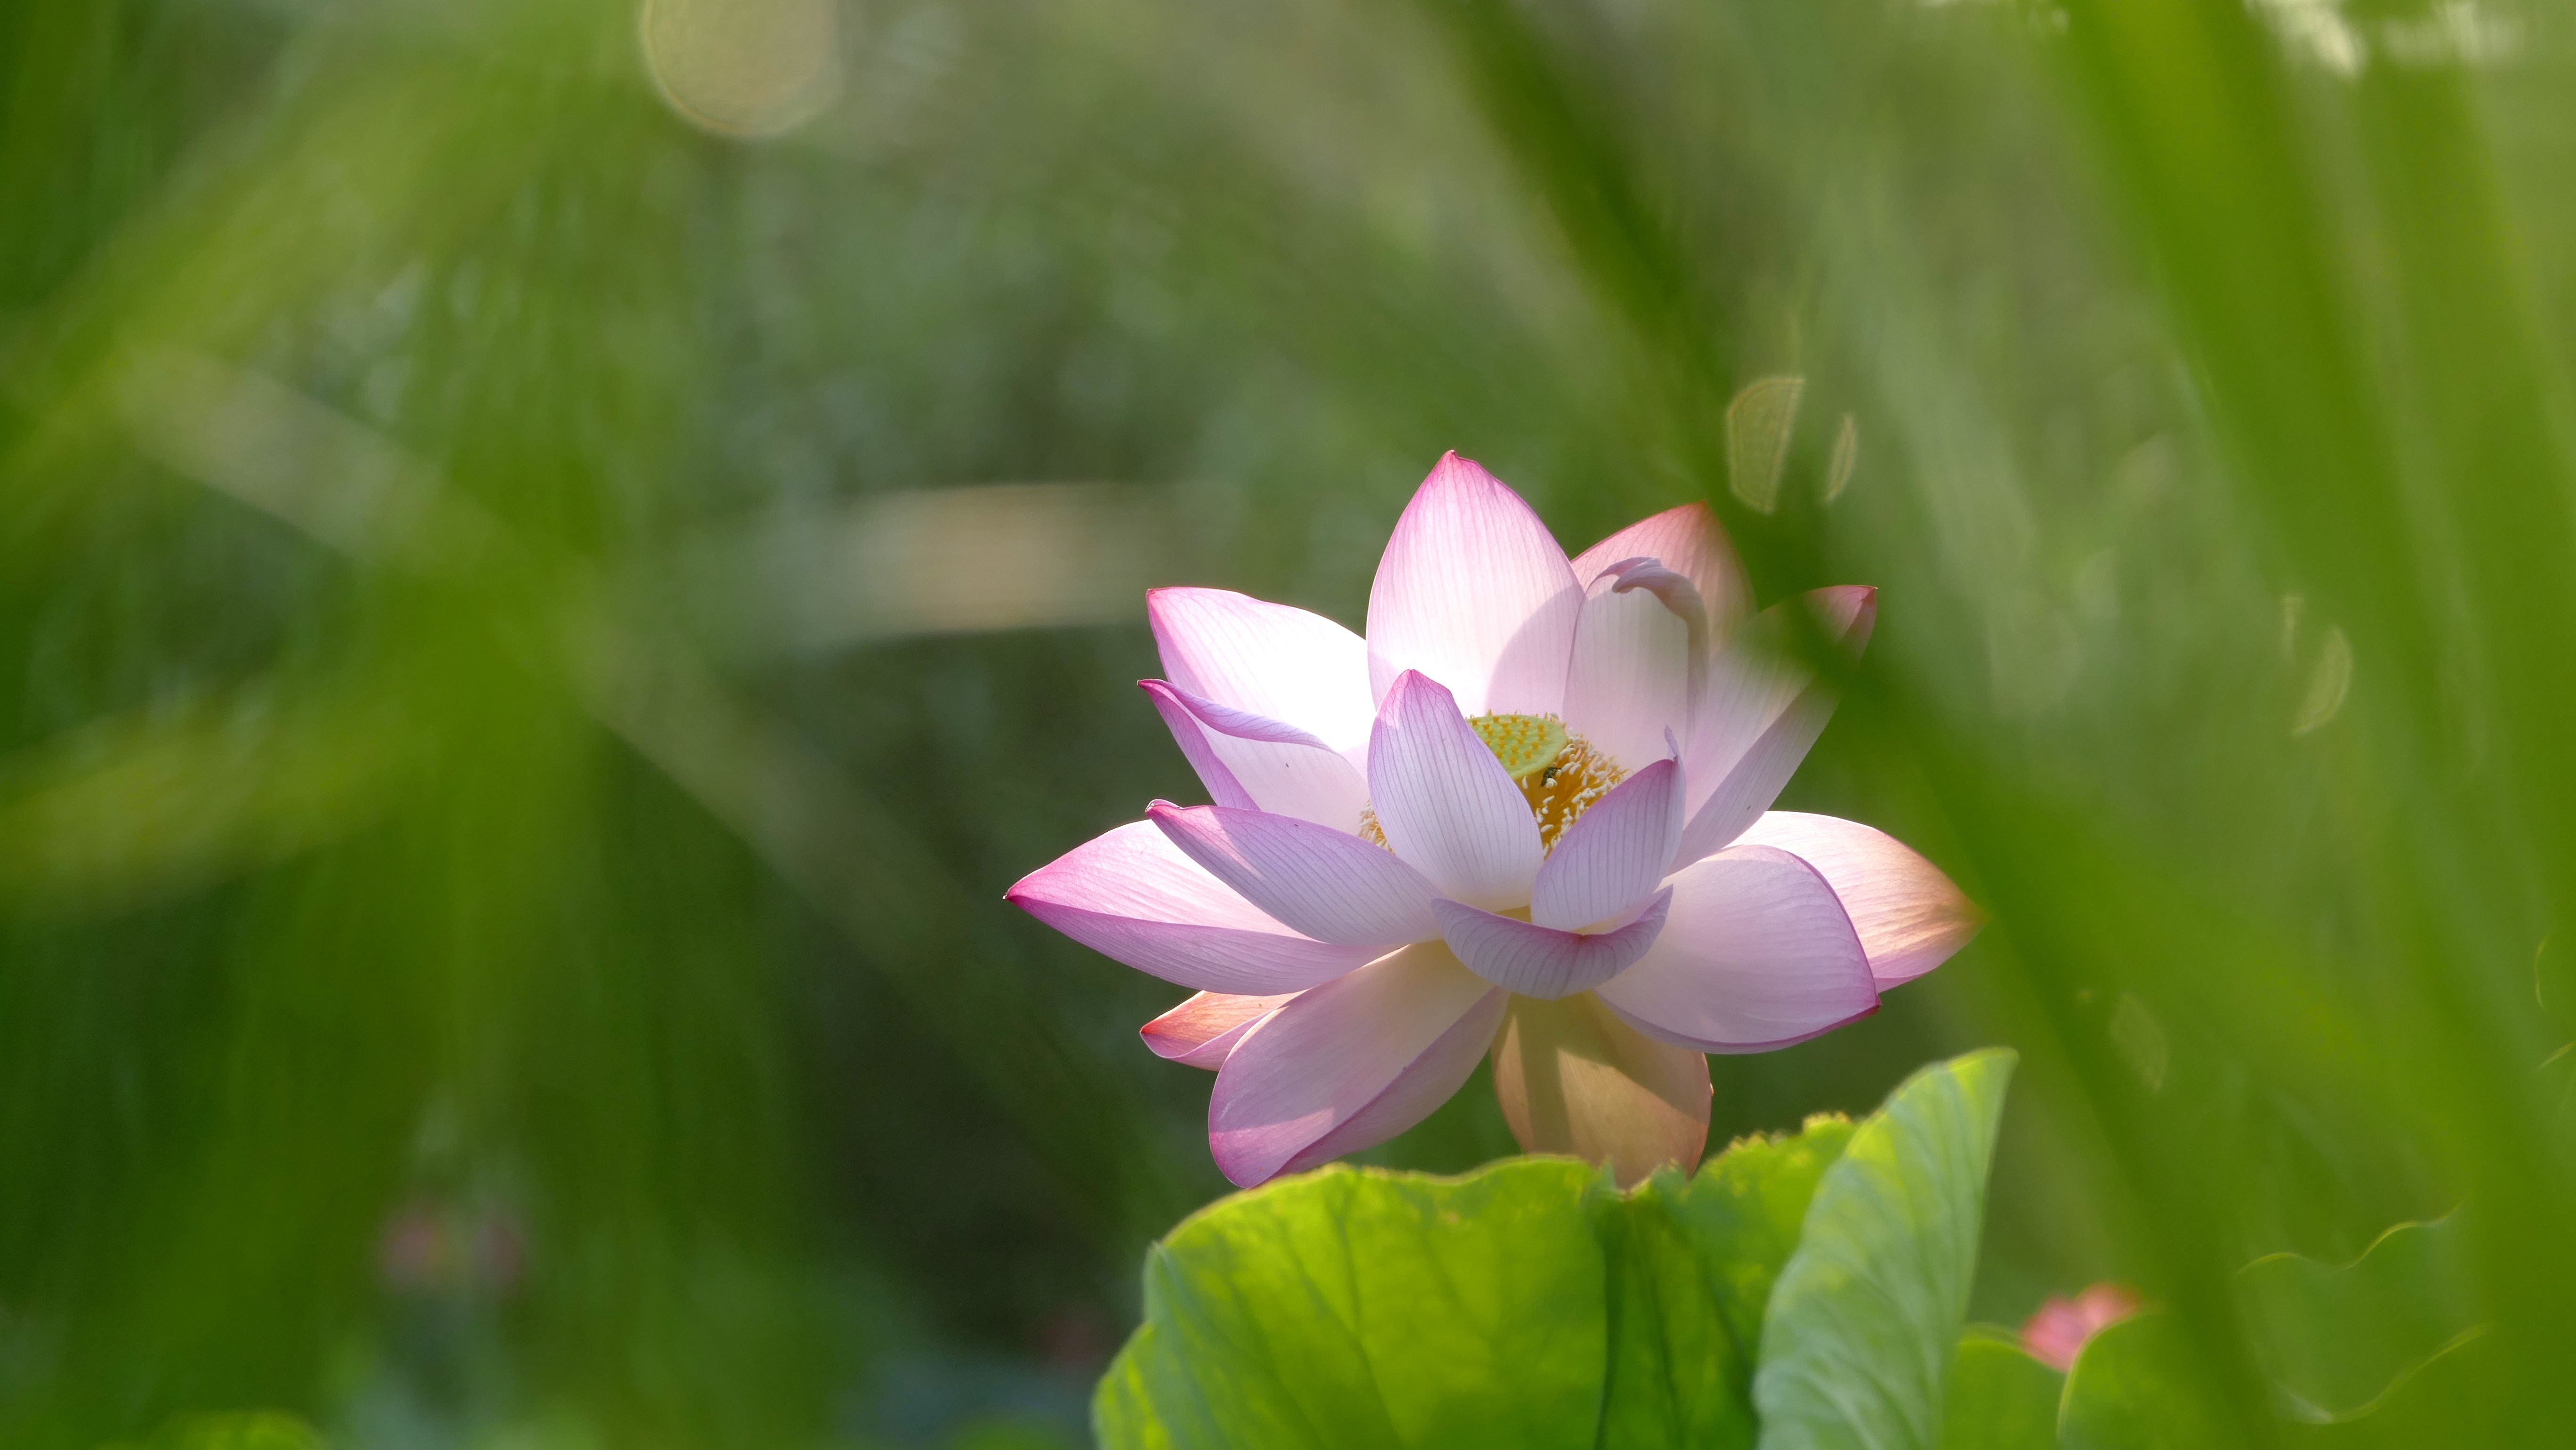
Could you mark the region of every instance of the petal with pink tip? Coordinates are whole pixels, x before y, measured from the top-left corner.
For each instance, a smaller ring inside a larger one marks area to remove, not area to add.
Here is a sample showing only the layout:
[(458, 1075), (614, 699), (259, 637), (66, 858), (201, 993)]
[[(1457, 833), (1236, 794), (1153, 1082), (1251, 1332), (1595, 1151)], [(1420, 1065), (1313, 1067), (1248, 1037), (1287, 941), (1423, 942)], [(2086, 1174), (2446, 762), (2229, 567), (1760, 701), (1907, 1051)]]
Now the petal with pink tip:
[(1825, 645), (1856, 661), (1875, 623), (1875, 589), (1866, 586), (1841, 586), (1813, 591), (1765, 610), (1717, 655), (1683, 755), (1690, 782), (1691, 816), (1674, 862), (1678, 865), (1704, 857), (1733, 841), (1771, 805), (1823, 730), (1838, 700), (1835, 682), (1820, 678), (1801, 656), (1800, 622), (1791, 610), (1807, 610)]
[(1292, 1000), (1239, 1040), (1220, 1072), (1210, 1105), (1210, 1147), (1220, 1169), (1237, 1186), (1252, 1187), (1290, 1168), (1380, 1141), (1425, 1116), (1463, 1083), (1489, 1044), (1506, 996), (1468, 971), (1438, 942), (1411, 945)]
[(1368, 784), (1349, 758), (1299, 727), (1213, 702), (1163, 681), (1140, 681), (1218, 805), (1261, 810), (1315, 822), (1341, 832), (1357, 832), (1367, 800)]
[(1545, 852), (1527, 799), (1485, 743), (1465, 721), (1447, 690), (1420, 672), (1406, 671), (1388, 690), (1370, 746), (1370, 789), (1377, 821), (1393, 851), (1429, 879), (1443, 895), (1472, 905), (1506, 908), (1524, 904)]
[(1942, 871), (1893, 837), (1863, 824), (1827, 816), (1777, 811), (1765, 813), (1737, 840), (1784, 849), (1814, 867), (1833, 889), (1851, 919), (1881, 991), (1931, 971), (1967, 943), (1983, 924), (1983, 915)]
[(1148, 591), (1148, 615), (1167, 676), (1178, 688), (1202, 699), (1295, 727), (1360, 765), (1375, 713), (1375, 694), (1370, 690), (1366, 646), (1360, 637), (1321, 615), (1229, 591), (1204, 588), (1165, 588)]
[(1293, 998), (1295, 993), (1252, 996), (1201, 992), (1142, 1026), (1139, 1034), (1145, 1045), (1159, 1057), (1212, 1071), (1218, 1070), (1236, 1042), (1256, 1023)]
[(1687, 580), (1649, 559), (1624, 560), (1589, 581), (1576, 635), (1563, 714), (1568, 729), (1630, 771), (1664, 755), (1666, 732), (1688, 732), (1695, 702), (1706, 689), (1709, 654), (1703, 602)]
[(1126, 965), (1194, 990), (1251, 994), (1294, 992), (1337, 977), (1370, 960), (1377, 949), (1318, 942), (1283, 926), (1188, 858), (1149, 820), (1121, 825), (1020, 880), (1006, 894), (1006, 899), (1054, 929)]
[(1583, 596), (1561, 548), (1525, 501), (1478, 465), (1453, 453), (1445, 454), (1421, 486), (1394, 528), (1372, 586), (1367, 623), (1369, 683), (1380, 698), (1406, 670), (1419, 670), (1450, 688), (1464, 713), (1559, 713), (1564, 702), (1568, 660)]
[(1532, 890), (1530, 921), (1544, 927), (1573, 930), (1611, 919), (1633, 908), (1659, 886), (1678, 844), (1684, 819), (1684, 786), (1678, 761), (1657, 760), (1615, 787), (1568, 826), (1539, 869)]
[(1450, 947), (1469, 968), (1487, 980), (1525, 996), (1551, 1000), (1587, 990), (1609, 980), (1644, 956), (1665, 926), (1671, 891), (1666, 891), (1653, 898), (1636, 918), (1615, 930), (1591, 935), (1559, 930), (1479, 910), (1453, 901), (1437, 901), (1432, 908)]
[(1753, 595), (1749, 580), (1732, 546), (1707, 504), (1694, 502), (1661, 512), (1621, 530), (1586, 550), (1573, 561), (1574, 576), (1586, 587), (1605, 569), (1622, 560), (1647, 556), (1695, 584), (1705, 607), (1712, 646), (1724, 642), (1753, 611)]
[(1672, 878), (1669, 916), (1655, 944), (1632, 966), (1597, 989), (1602, 999), (1639, 1030), (1669, 1043), (1714, 1052), (1752, 1052), (1790, 1045), (1874, 1012), (1878, 1000), (1866, 953), (1837, 897), (1822, 875), (1794, 855), (1770, 846), (1737, 845), (1683, 869)]
[(1386, 948), (1439, 935), (1431, 910), (1436, 894), (1424, 877), (1393, 854), (1352, 835), (1296, 818), (1213, 806), (1185, 808), (1158, 801), (1149, 806), (1149, 818), (1191, 859), (1281, 923), (1319, 941)]
[(1493, 1047), (1493, 1083), (1507, 1122), (1524, 1152), (1567, 1154), (1609, 1167), (1620, 1187), (1631, 1187), (1663, 1163), (1677, 1164), (1686, 1175), (1696, 1169), (1705, 1148), (1711, 1104), (1711, 1081), (1704, 1054), (1649, 1038), (1622, 1020), (1592, 993), (1555, 1001), (1514, 998)]

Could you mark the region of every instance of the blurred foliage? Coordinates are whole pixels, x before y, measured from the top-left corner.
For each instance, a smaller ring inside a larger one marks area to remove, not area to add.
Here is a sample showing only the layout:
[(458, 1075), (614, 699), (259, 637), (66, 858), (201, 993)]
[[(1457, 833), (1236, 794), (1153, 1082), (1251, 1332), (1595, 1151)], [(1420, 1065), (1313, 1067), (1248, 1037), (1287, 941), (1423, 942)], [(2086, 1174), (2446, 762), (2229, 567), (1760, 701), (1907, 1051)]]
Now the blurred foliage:
[[(2025, 1064), (2001, 1142), (1974, 1312), (2015, 1321), (2046, 1292), (2118, 1277), (2160, 1303), (2213, 1422), (2255, 1445), (2338, 1431), (2285, 1420), (2248, 1330), (2241, 1266), (2273, 1252), (2348, 1264), (2389, 1227), (2461, 1205), (2456, 1304), (2489, 1331), (2406, 1380), (2386, 1409), (2476, 1443), (2555, 1443), (2576, 1398), (2576, 1149), (2566, 1133), (2567, 926), (2576, 903), (2576, 525), (2567, 370), (2576, 329), (2576, 22), (2534, 0), (1419, 0), (1408, 6), (1089, 0), (23, 0), (0, 10), (0, 1442), (91, 1450), (201, 1412), (275, 1406), (356, 1445), (1004, 1444), (1079, 1437), (1085, 1388), (1138, 1310), (1132, 1267), (1146, 1240), (1222, 1188), (1199, 1141), (1206, 1079), (1137, 1051), (1131, 1030), (1177, 996), (1004, 912), (1009, 880), (1191, 780), (1130, 681), (1154, 670), (1135, 581), (1216, 583), (1357, 620), (1386, 526), (1432, 459), (1457, 446), (1523, 489), (1570, 545), (1690, 496), (1717, 503), (1768, 600), (1815, 583), (1880, 584), (1883, 626), (1840, 719), (1784, 802), (1883, 825), (1949, 868), (1996, 917), (1976, 946), (1864, 1024), (1786, 1053), (1715, 1061), (1719, 1138), (1873, 1105), (1915, 1062), (2002, 1040)], [(1373, 1161), (1451, 1171), (1509, 1150), (1482, 1083)]]

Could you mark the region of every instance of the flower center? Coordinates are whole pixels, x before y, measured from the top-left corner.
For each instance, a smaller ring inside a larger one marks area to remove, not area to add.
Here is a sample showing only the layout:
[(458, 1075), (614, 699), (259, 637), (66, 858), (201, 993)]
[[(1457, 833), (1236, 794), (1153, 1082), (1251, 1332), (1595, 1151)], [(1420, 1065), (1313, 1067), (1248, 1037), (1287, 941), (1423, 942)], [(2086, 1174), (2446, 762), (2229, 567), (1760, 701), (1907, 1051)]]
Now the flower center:
[[(1570, 734), (1556, 715), (1487, 714), (1467, 720), (1522, 791), (1538, 824), (1543, 847), (1551, 851), (1568, 825), (1624, 779), (1628, 773), (1578, 735)], [(1372, 805), (1363, 811), (1360, 835), (1383, 848), (1388, 844)]]

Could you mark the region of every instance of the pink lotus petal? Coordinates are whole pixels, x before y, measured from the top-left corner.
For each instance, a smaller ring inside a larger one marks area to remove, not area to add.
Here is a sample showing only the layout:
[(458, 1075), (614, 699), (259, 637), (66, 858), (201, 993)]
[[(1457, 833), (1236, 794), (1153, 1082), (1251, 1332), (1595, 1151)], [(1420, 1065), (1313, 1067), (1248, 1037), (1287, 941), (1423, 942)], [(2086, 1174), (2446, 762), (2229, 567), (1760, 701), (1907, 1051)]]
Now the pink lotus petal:
[(1219, 1073), (1210, 1108), (1210, 1147), (1220, 1169), (1237, 1186), (1251, 1187), (1318, 1153), (1366, 1146), (1353, 1138), (1390, 1136), (1436, 1107), (1472, 1072), (1502, 1014), (1504, 994), (1470, 973), (1438, 942), (1409, 946), (1296, 998), (1265, 1019), (1238, 1042)]
[(1211, 806), (1183, 808), (1159, 800), (1149, 807), (1149, 817), (1186, 855), (1253, 904), (1291, 928), (1320, 941), (1385, 949), (1440, 934), (1430, 910), (1437, 893), (1421, 875), (1394, 855), (1353, 835), (1291, 817)]
[(1375, 715), (1375, 696), (1369, 688), (1366, 646), (1360, 637), (1321, 615), (1223, 590), (1200, 588), (1167, 588), (1148, 591), (1148, 613), (1167, 676), (1180, 689), (1207, 701), (1293, 726), (1364, 766), (1363, 750)]
[(1774, 606), (1753, 621), (1717, 656), (1683, 756), (1691, 784), (1692, 814), (1674, 864), (1702, 858), (1734, 840), (1769, 808), (1829, 720), (1837, 699), (1833, 683), (1819, 678), (1798, 655), (1797, 621), (1789, 611), (1807, 609), (1827, 642), (1857, 658), (1875, 623), (1875, 589), (1864, 586), (1842, 586), (1814, 591)]
[(1792, 854), (1769, 846), (1738, 845), (1688, 867), (1671, 877), (1671, 903), (1663, 932), (1637, 963), (1596, 989), (1603, 1000), (1639, 1030), (1669, 1043), (1714, 1052), (1752, 1052), (1787, 1046), (1874, 1012), (1878, 1001), (1866, 954), (1842, 906), (1822, 874)]
[(1630, 1187), (1665, 1162), (1693, 1172), (1705, 1148), (1711, 1104), (1710, 1075), (1704, 1054), (1651, 1039), (1617, 1017), (1592, 993), (1550, 1002), (1515, 997), (1493, 1047), (1493, 1082), (1505, 1117), (1524, 1153), (1564, 1153), (1610, 1167), (1619, 1186)]
[(1656, 760), (1613, 789), (1572, 822), (1540, 867), (1532, 889), (1531, 920), (1540, 926), (1572, 931), (1608, 920), (1630, 910), (1656, 889), (1678, 844), (1683, 822), (1683, 782), (1678, 761)]
[(1316, 942), (1280, 924), (1180, 852), (1152, 822), (1124, 824), (1023, 878), (1005, 894), (1008, 901), (1064, 934), (1131, 967), (1195, 990), (1259, 995), (1294, 992), (1337, 977), (1370, 960), (1377, 949)]
[(1653, 898), (1635, 919), (1613, 931), (1589, 935), (1545, 927), (1445, 900), (1432, 904), (1446, 942), (1466, 965), (1484, 979), (1526, 996), (1550, 1000), (1597, 987), (1639, 960), (1651, 947), (1664, 927), (1672, 892), (1666, 891)]
[(1216, 752), (1206, 730), (1178, 691), (1162, 680), (1140, 680), (1139, 685), (1148, 695), (1185, 757), (1217, 804), (1234, 808), (1257, 809), (1256, 802)]
[(1723, 643), (1753, 611), (1753, 594), (1743, 567), (1707, 504), (1694, 502), (1661, 512), (1617, 532), (1577, 556), (1572, 565), (1577, 581), (1587, 587), (1606, 567), (1623, 560), (1647, 556), (1694, 582), (1703, 600), (1712, 645)]
[(2023, 1348), (2036, 1358), (2062, 1372), (2070, 1370), (2086, 1342), (2107, 1327), (2135, 1314), (2143, 1307), (2137, 1292), (2117, 1283), (2098, 1283), (2084, 1290), (2072, 1300), (2051, 1295), (2024, 1325), (2020, 1338)]
[(1563, 714), (1568, 729), (1631, 771), (1664, 756), (1666, 733), (1688, 733), (1696, 701), (1705, 693), (1709, 660), (1704, 605), (1688, 580), (1649, 559), (1621, 561), (1587, 582), (1587, 594), (1577, 628)]
[(1932, 970), (1967, 943), (1983, 924), (1983, 915), (1937, 867), (1889, 835), (1863, 824), (1827, 816), (1777, 811), (1765, 813), (1737, 840), (1785, 849), (1813, 866), (1834, 890), (1851, 919), (1870, 961), (1872, 974), (1882, 991)]
[(1449, 692), (1423, 674), (1407, 670), (1388, 690), (1370, 746), (1370, 786), (1377, 820), (1394, 852), (1425, 875), (1443, 895), (1472, 905), (1506, 908), (1524, 904), (1545, 853), (1527, 798), (1459, 712)]
[(1299, 727), (1219, 704), (1162, 681), (1140, 681), (1218, 805), (1297, 817), (1348, 833), (1358, 830), (1368, 795), (1368, 783), (1349, 758)]
[(1256, 1023), (1293, 998), (1295, 993), (1253, 996), (1200, 992), (1140, 1028), (1140, 1036), (1149, 1050), (1166, 1059), (1212, 1071), (1218, 1070), (1236, 1042)]
[(1372, 586), (1367, 625), (1369, 681), (1380, 700), (1406, 670), (1419, 670), (1448, 687), (1464, 713), (1558, 713), (1564, 702), (1568, 660), (1583, 596), (1561, 548), (1525, 501), (1481, 467), (1452, 453), (1444, 455), (1420, 487), (1393, 531)]

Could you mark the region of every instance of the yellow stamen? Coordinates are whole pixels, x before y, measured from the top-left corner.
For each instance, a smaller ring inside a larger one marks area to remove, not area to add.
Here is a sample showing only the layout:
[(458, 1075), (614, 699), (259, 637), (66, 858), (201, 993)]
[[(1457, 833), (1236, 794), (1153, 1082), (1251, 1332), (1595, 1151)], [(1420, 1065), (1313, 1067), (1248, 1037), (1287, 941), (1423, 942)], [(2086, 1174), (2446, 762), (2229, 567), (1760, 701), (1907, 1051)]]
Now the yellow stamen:
[[(1519, 785), (1537, 822), (1543, 846), (1551, 851), (1567, 826), (1626, 777), (1627, 773), (1581, 737), (1567, 732), (1558, 716), (1481, 715), (1468, 722)], [(1363, 809), (1359, 835), (1382, 847), (1389, 845), (1372, 805)]]

